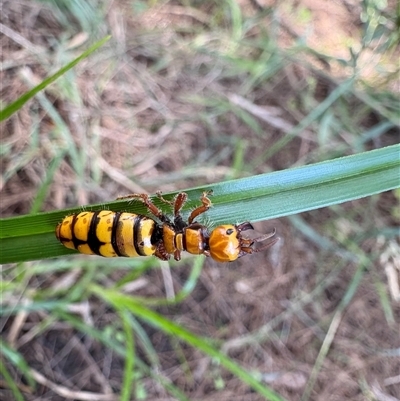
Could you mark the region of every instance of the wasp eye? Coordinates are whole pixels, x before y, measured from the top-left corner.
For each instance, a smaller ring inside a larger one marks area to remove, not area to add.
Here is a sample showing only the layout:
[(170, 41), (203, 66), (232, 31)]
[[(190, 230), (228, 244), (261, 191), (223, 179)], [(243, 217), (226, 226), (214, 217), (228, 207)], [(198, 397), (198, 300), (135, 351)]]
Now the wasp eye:
[(227, 230), (226, 233), (228, 235), (229, 235), (233, 234), (234, 230), (231, 228)]

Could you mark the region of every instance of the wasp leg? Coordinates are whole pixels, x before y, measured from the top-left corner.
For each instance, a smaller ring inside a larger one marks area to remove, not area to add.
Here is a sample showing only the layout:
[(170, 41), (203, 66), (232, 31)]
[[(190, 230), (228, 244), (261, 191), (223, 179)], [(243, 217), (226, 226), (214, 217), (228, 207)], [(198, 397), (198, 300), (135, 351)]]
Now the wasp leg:
[(157, 246), (156, 251), (154, 255), (155, 256), (161, 260), (166, 261), (170, 259), (170, 255), (168, 253), (165, 249), (164, 245), (162, 242)]
[(187, 194), (183, 192), (177, 194), (173, 202), (171, 202), (171, 205), (173, 205), (174, 213), (174, 222), (173, 226), (175, 231), (178, 232), (182, 232), (184, 228), (188, 225), (183, 219), (181, 214), (180, 213), (183, 206), (186, 202), (187, 198)]
[(156, 195), (160, 200), (161, 201), (166, 204), (172, 207), (173, 207), (175, 202), (174, 200), (170, 201), (166, 199), (162, 196), (162, 192), (157, 190)]
[(174, 205), (174, 215), (175, 217), (180, 216), (180, 213), (182, 208), (186, 202), (188, 197), (186, 193), (183, 192), (176, 195), (173, 205)]
[(148, 197), (148, 195), (146, 194), (135, 193), (131, 193), (126, 195), (117, 197), (116, 200), (132, 199), (136, 199), (140, 198), (142, 199), (146, 197)]
[(146, 194), (133, 193), (125, 196), (118, 197), (117, 200), (130, 199), (137, 199), (141, 200), (151, 214), (152, 214), (156, 217), (163, 222), (171, 223), (170, 222), (170, 221), (166, 215), (160, 209), (156, 207), (147, 194)]
[(180, 219), (181, 217), (180, 213), (182, 208), (186, 202), (187, 200), (187, 194), (183, 192), (177, 194), (174, 200), (170, 201), (166, 200), (161, 194), (161, 191), (158, 191), (156, 194), (159, 199), (163, 202), (173, 207), (174, 213), (174, 217)]
[(176, 261), (180, 261), (181, 259), (181, 251), (179, 250), (175, 250), (174, 254), (174, 258)]
[(212, 202), (211, 201), (207, 196), (212, 194), (212, 190), (203, 192), (201, 197), (200, 200), (202, 203), (202, 205), (193, 210), (190, 215), (188, 219), (188, 224), (191, 225), (195, 218), (204, 213), (212, 206)]

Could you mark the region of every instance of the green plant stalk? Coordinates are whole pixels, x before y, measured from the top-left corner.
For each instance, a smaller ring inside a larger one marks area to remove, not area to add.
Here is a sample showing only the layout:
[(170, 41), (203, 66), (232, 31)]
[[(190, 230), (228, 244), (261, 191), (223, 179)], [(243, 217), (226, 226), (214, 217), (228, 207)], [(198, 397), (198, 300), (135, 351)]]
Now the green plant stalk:
[[(212, 202), (214, 206), (203, 216), (213, 226), (225, 223), (252, 222), (285, 216), (357, 199), (400, 187), (400, 144), (297, 168), (199, 187), (187, 190), (190, 200), (184, 207), (184, 212), (199, 204), (198, 200), (203, 190), (213, 190)], [(74, 208), (33, 215), (28, 215), (0, 220), (0, 263), (18, 262), (59, 256), (76, 252), (63, 247), (56, 239), (54, 233), (56, 226), (66, 215), (82, 211), (82, 207)], [(85, 210), (109, 209), (115, 211), (123, 211), (148, 214), (141, 202), (120, 200), (89, 206), (85, 206)], [(170, 200), (177, 192), (164, 195)], [(156, 199), (155, 203), (165, 210), (165, 206)]]

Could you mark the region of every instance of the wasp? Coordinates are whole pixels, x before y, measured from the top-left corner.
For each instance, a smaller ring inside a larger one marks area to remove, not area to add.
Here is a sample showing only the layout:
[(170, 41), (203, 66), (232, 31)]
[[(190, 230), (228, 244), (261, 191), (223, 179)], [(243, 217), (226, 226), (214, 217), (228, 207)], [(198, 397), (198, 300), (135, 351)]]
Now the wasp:
[[(171, 219), (156, 206), (147, 194), (131, 194), (117, 199), (141, 200), (153, 218), (138, 214), (105, 210), (97, 211), (87, 211), (67, 216), (56, 226), (56, 237), (65, 247), (76, 250), (83, 254), (98, 255), (105, 257), (125, 257), (154, 256), (162, 260), (169, 260), (172, 254), (176, 261), (181, 260), (181, 252), (185, 251), (194, 255), (204, 255), (213, 259), (218, 262), (230, 262), (249, 254), (265, 250), (275, 244), (279, 240), (275, 236), (275, 229), (270, 233), (251, 239), (243, 236), (243, 232), (254, 229), (250, 222), (246, 222), (235, 225), (231, 224), (221, 225), (211, 230), (206, 225), (196, 222), (196, 218), (207, 211), (213, 205), (208, 197), (212, 191), (203, 193), (200, 199), (201, 205), (192, 210), (187, 220), (183, 219), (181, 211), (188, 198), (187, 193), (181, 192), (171, 201), (166, 200), (157, 192), (159, 199), (170, 206), (173, 210), (173, 219)], [(272, 239), (257, 249), (254, 244)]]

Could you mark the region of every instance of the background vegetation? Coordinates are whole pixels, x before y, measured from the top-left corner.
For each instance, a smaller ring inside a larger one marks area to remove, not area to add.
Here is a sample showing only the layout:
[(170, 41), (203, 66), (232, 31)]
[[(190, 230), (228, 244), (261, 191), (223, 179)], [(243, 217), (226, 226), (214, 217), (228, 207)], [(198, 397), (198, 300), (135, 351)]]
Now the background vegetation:
[[(113, 39), (41, 93), (2, 125), (0, 214), (4, 217), (104, 202), (129, 192), (173, 191), (294, 167), (392, 145), (399, 141), (398, 50), (400, 10), (396, 2), (266, 1), (123, 1), (3, 2), (1, 13), (2, 48), (1, 99), (3, 107), (81, 54), (92, 43), (110, 33)], [(400, 261), (398, 192), (392, 191), (367, 198), (256, 225), (261, 233), (276, 227), (282, 240), (271, 250), (225, 266), (198, 257), (167, 265), (154, 259), (108, 260), (80, 256), (2, 266), (1, 371), (6, 385), (0, 394), (5, 399), (78, 400), (149, 399), (233, 400), (286, 399), (292, 400), (381, 399), (399, 396), (399, 270)]]

